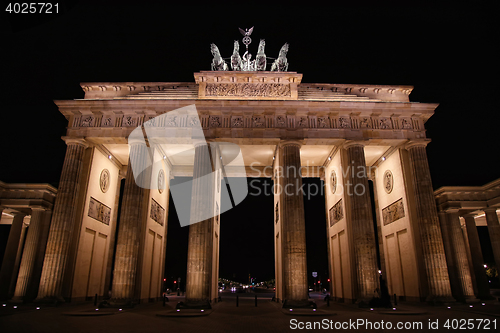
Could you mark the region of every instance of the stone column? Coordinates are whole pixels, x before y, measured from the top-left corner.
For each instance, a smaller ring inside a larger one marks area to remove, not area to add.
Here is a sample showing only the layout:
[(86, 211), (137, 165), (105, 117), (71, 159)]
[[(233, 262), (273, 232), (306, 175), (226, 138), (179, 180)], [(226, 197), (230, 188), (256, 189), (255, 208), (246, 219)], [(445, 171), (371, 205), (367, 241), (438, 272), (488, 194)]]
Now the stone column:
[(200, 141), (195, 143), (195, 154), (193, 176), (190, 223), (189, 227), (188, 260), (186, 283), (186, 304), (190, 305), (194, 305), (198, 304), (202, 305), (210, 301), (211, 295), (210, 295), (212, 268), (212, 230), (213, 219), (212, 215), (214, 202), (214, 182), (212, 171), (212, 165), (209, 146), (206, 142)]
[[(129, 305), (139, 297), (135, 293), (140, 244), (143, 226), (146, 221), (144, 202), (145, 188), (149, 188), (150, 184), (151, 170), (151, 162), (147, 146), (142, 142), (133, 142), (129, 141), (130, 151), (121, 209), (120, 219), (118, 227), (117, 243), (115, 257), (115, 265), (114, 269), (111, 293), (112, 297), (112, 303), (119, 305)], [(143, 170), (140, 174), (134, 176), (134, 170), (138, 171)]]
[(284, 298), (286, 302), (285, 306), (300, 306), (303, 304), (308, 304), (308, 290), (306, 248), (305, 223), (302, 186), (300, 151), (301, 143), (294, 141), (285, 141), (280, 144), (279, 151), (279, 160), (281, 169), (277, 177), (282, 177), (280, 184), (282, 185), (280, 197), (282, 232), (282, 261), (284, 292)]
[(84, 153), (88, 145), (84, 139), (66, 139), (67, 148), (56, 199), (51, 222), (38, 294), (37, 301), (45, 301), (49, 302), (58, 301), (64, 301), (62, 294), (63, 280), (69, 254), (69, 250), (76, 217), (76, 208), (79, 189)]
[(456, 285), (451, 285), (455, 298), (460, 301), (465, 301), (476, 300), (474, 294), (470, 272), (467, 258), (467, 254), (464, 239), (461, 228), (458, 209), (448, 209), (446, 212), (447, 223), (448, 239), (446, 240), (443, 232), (443, 241), (450, 243), (449, 250), (446, 255), (453, 258), (452, 262), (448, 262), (448, 270), (451, 281), (452, 275), (456, 277)]
[[(114, 253), (116, 238), (116, 230), (118, 223), (118, 214), (113, 214), (113, 219), (110, 223), (111, 227), (109, 239), (109, 248), (107, 261), (106, 266), (106, 273), (104, 285), (104, 293), (103, 295), (107, 296), (111, 294), (112, 282), (111, 278), (113, 271), (113, 264), (115, 253)], [(120, 200), (122, 180), (126, 178), (120, 169), (117, 179), (117, 183), (115, 200), (115, 204), (113, 208), (114, 212), (118, 212), (119, 204)]]
[(474, 215), (468, 214), (464, 216), (471, 257), (471, 264), (474, 272), (477, 288), (478, 294), (478, 298), (483, 299), (492, 299), (490, 292), (488, 281), (485, 270), (483, 265), (484, 263), (480, 242), (475, 221)]
[(484, 209), (489, 234), (492, 248), (495, 262), (498, 268), (500, 266), (500, 226), (498, 218), (496, 211), (496, 208), (493, 207)]
[(14, 213), (13, 222), (10, 231), (0, 271), (0, 300), (5, 300), (9, 299), (9, 290), (15, 269), (16, 263), (16, 258), (19, 250), (19, 246), (22, 242), (23, 222), (25, 215), (21, 213)]
[(29, 224), (24, 222), (23, 222), (20, 239), (14, 265), (8, 293), (8, 297), (9, 299), (13, 297), (18, 276), (21, 260), (23, 254), (26, 237), (27, 232)]
[(364, 145), (359, 142), (348, 142), (344, 146), (346, 153), (346, 161), (348, 165), (343, 167), (348, 169), (343, 171), (347, 174), (345, 182), (344, 196), (348, 198), (349, 205), (348, 206), (351, 226), (354, 254), (354, 266), (356, 277), (356, 292), (355, 296), (358, 303), (362, 303), (369, 302), (373, 297), (379, 287), (379, 278), (376, 251), (376, 242), (369, 189), (364, 150)]
[(27, 235), (18, 275), (13, 300), (18, 301), (24, 300), (29, 287), (33, 280), (36, 254), (39, 248), (39, 244), (41, 241), (43, 229), (43, 218), (45, 210), (42, 208), (33, 207), (31, 217), (30, 224)]
[(427, 142), (423, 141), (411, 142), (406, 146), (408, 153), (411, 169), (412, 178), (417, 222), (420, 228), (420, 235), (422, 247), (422, 253), (424, 261), (429, 291), (427, 298), (428, 302), (438, 303), (443, 302), (453, 302), (454, 300), (452, 296), (443, 243), (435, 201), (430, 173), (425, 149)]

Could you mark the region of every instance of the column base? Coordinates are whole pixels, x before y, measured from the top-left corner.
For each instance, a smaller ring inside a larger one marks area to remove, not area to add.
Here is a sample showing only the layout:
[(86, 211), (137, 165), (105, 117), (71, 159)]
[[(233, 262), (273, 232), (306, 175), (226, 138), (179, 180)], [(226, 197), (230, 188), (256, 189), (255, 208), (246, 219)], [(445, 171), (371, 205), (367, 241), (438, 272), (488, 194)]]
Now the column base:
[(37, 298), (33, 301), (36, 304), (52, 305), (56, 306), (67, 302), (66, 301), (64, 298), (55, 296), (45, 296), (47, 297)]
[(24, 297), (20, 296), (14, 296), (10, 301), (9, 299), (9, 303), (17, 303), (15, 304), (25, 303)]
[(457, 302), (453, 297), (449, 296), (428, 296), (425, 301), (430, 304), (433, 305), (449, 305), (456, 304)]
[(470, 304), (474, 303), (478, 303), (481, 301), (473, 295), (471, 296), (466, 296), (465, 299), (465, 303)]
[(99, 304), (99, 308), (133, 308), (138, 302), (134, 300), (130, 299), (112, 299), (105, 301), (101, 301)]
[(187, 300), (184, 302), (180, 302), (176, 305), (176, 309), (212, 309), (211, 305), (209, 300)]
[(393, 306), (392, 302), (390, 297), (382, 298), (376, 297), (374, 297), (370, 299), (365, 299), (357, 300), (352, 303), (357, 304), (359, 308), (392, 308)]
[(496, 300), (496, 299), (493, 295), (489, 294), (485, 295), (478, 295), (479, 300)]
[(306, 299), (300, 300), (289, 300), (287, 299), (283, 301), (283, 305), (282, 308), (291, 309), (307, 308), (311, 308), (316, 309), (317, 307), (316, 303), (313, 302)]

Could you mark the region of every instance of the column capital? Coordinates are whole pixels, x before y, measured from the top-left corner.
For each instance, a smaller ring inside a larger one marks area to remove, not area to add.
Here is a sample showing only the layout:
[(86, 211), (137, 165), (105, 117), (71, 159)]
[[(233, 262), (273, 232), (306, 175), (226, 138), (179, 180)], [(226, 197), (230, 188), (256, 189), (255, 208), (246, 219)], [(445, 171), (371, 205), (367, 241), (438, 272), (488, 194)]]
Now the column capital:
[(497, 210), (497, 208), (495, 207), (488, 207), (481, 209), (486, 213), (496, 212)]
[(471, 213), (467, 213), (462, 216), (463, 217), (465, 218), (463, 219), (467, 219), (471, 218), (476, 219), (474, 218), (478, 215), (477, 214)]
[(32, 212), (35, 211), (45, 211), (49, 209), (40, 205), (33, 205), (28, 207), (30, 208)]
[(88, 148), (90, 145), (88, 141), (87, 141), (83, 138), (75, 138), (63, 136), (62, 139), (68, 146), (71, 145), (80, 145), (84, 147), (84, 148)]
[(195, 148), (201, 146), (205, 145), (208, 146), (210, 145), (210, 142), (204, 138), (192, 138), (192, 142)]
[(409, 140), (404, 146), (404, 148), (408, 150), (409, 149), (417, 147), (425, 147), (432, 141), (429, 139), (422, 139), (418, 140)]
[(131, 145), (142, 145), (146, 146), (146, 142), (145, 142), (144, 138), (141, 138), (129, 137), (127, 141), (128, 144)]
[(127, 166), (125, 166), (120, 169), (119, 168), (118, 176), (120, 182), (121, 180), (126, 178), (127, 170)]
[(8, 214), (12, 214), (14, 216), (12, 217), (22, 216), (24, 218), (26, 215), (26, 213), (17, 211), (12, 211)]
[(444, 212), (447, 213), (459, 213), (460, 209), (461, 208), (457, 208), (451, 207), (452, 208), (448, 208), (444, 209)]
[(350, 148), (356, 146), (361, 146), (363, 147), (367, 145), (368, 143), (368, 141), (366, 140), (348, 140), (344, 142), (341, 147), (345, 149)]
[(282, 147), (293, 145), (298, 146), (300, 149), (303, 144), (301, 141), (297, 140), (282, 140), (284, 141), (280, 141), (279, 146)]

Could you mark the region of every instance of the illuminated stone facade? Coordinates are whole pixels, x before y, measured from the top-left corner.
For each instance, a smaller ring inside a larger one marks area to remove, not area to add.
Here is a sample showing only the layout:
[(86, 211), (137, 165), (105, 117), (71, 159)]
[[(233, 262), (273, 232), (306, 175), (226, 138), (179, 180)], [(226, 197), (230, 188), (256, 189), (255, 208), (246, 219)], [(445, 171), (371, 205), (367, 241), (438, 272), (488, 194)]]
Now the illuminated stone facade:
[[(200, 162), (201, 151), (193, 145), (183, 148), (193, 153), (166, 159), (167, 152), (156, 149), (151, 157), (157, 163), (147, 176), (152, 183), (165, 184), (160, 190), (137, 187), (131, 167), (132, 151), (146, 149), (144, 145), (126, 141), (131, 132), (144, 124), (162, 128), (188, 129), (200, 125), (208, 144), (215, 147), (221, 141), (237, 144), (242, 152), (244, 172), (230, 164), (225, 166), (223, 174), (193, 188), (192, 212), (197, 210), (197, 198), (207, 191), (217, 193), (210, 204), (216, 212), (215, 217), (190, 226), (186, 299), (193, 302), (217, 300), (218, 293), (220, 180), (226, 177), (271, 177), (274, 182), (276, 300), (298, 305), (307, 303), (307, 272), (304, 211), (301, 192), (293, 191), (302, 184), (302, 177), (319, 177), (325, 181), (328, 250), (331, 298), (344, 302), (368, 302), (380, 289), (380, 273), (387, 284), (390, 294), (396, 294), (401, 300), (447, 302), (459, 297), (448, 274), (454, 267), (447, 258), (449, 243), (461, 249), (459, 272), (471, 270), (463, 260), (467, 248), (457, 235), (460, 225), (450, 227), (453, 241), (448, 241), (446, 228), (438, 216), (425, 150), (427, 143), (424, 124), (432, 115), (437, 104), (409, 102), (410, 86), (335, 84), (301, 84), (302, 74), (291, 72), (225, 72), (195, 72), (195, 83), (139, 82), (115, 83), (81, 83), (85, 99), (54, 101), (68, 121), (67, 135), (63, 138), (68, 146), (59, 189), (46, 242), (45, 259), (40, 275), (37, 300), (89, 300), (96, 294), (118, 304), (155, 300), (162, 295), (171, 177), (196, 175), (211, 167)], [(199, 117), (181, 116), (155, 117), (194, 103)], [(465, 299), (474, 297), (471, 277), (467, 273), (462, 282)], [(24, 297), (20, 274), (15, 297)], [(209, 157), (218, 162), (220, 156), (214, 153)], [(290, 168), (301, 170), (294, 174), (287, 172)], [(223, 168), (215, 163), (215, 171)]]

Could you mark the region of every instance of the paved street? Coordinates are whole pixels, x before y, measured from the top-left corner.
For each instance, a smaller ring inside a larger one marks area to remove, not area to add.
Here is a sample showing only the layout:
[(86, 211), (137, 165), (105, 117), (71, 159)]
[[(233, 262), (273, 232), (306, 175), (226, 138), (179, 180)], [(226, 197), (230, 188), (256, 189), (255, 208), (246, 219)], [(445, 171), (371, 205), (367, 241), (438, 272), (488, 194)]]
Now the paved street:
[[(137, 305), (134, 309), (114, 310), (99, 309), (97, 312), (91, 303), (76, 305), (65, 305), (57, 307), (41, 307), (38, 311), (35, 305), (19, 305), (15, 309), (13, 304), (8, 303), (0, 308), (0, 329), (2, 333), (19, 332), (48, 332), (52, 333), (65, 332), (107, 332), (175, 332), (289, 332), (294, 328), (307, 327), (307, 323), (320, 322), (326, 330), (344, 327), (348, 331), (390, 331), (389, 328), (374, 330), (383, 321), (385, 326), (390, 322), (394, 331), (398, 322), (411, 324), (422, 323), (421, 329), (417, 327), (403, 331), (414, 332), (446, 332), (452, 330), (444, 327), (447, 319), (451, 325), (459, 325), (465, 323), (465, 327), (472, 324), (474, 328), (467, 331), (473, 332), (484, 331), (476, 326), (481, 322), (482, 327), (489, 321), (482, 321), (478, 319), (490, 319), (490, 332), (500, 329), (500, 304), (496, 302), (474, 304), (472, 308), (466, 304), (454, 305), (449, 310), (446, 305), (438, 307), (401, 305), (394, 310), (390, 309), (379, 310), (359, 309), (354, 306), (332, 303), (327, 307), (320, 295), (310, 295), (318, 305), (318, 310), (307, 315), (306, 310), (291, 312), (282, 310), (278, 304), (266, 299), (260, 299), (256, 308), (253, 293), (240, 296), (238, 308), (235, 297), (223, 297), (223, 301), (214, 305), (213, 310), (208, 315), (193, 317), (161, 317), (156, 314), (174, 313), (175, 303), (183, 297), (170, 297), (170, 302), (163, 308), (161, 302)], [(371, 322), (373, 329), (363, 324), (354, 329), (353, 323), (362, 320)], [(439, 330), (432, 330), (428, 328), (430, 322), (434, 323), (438, 320)]]

